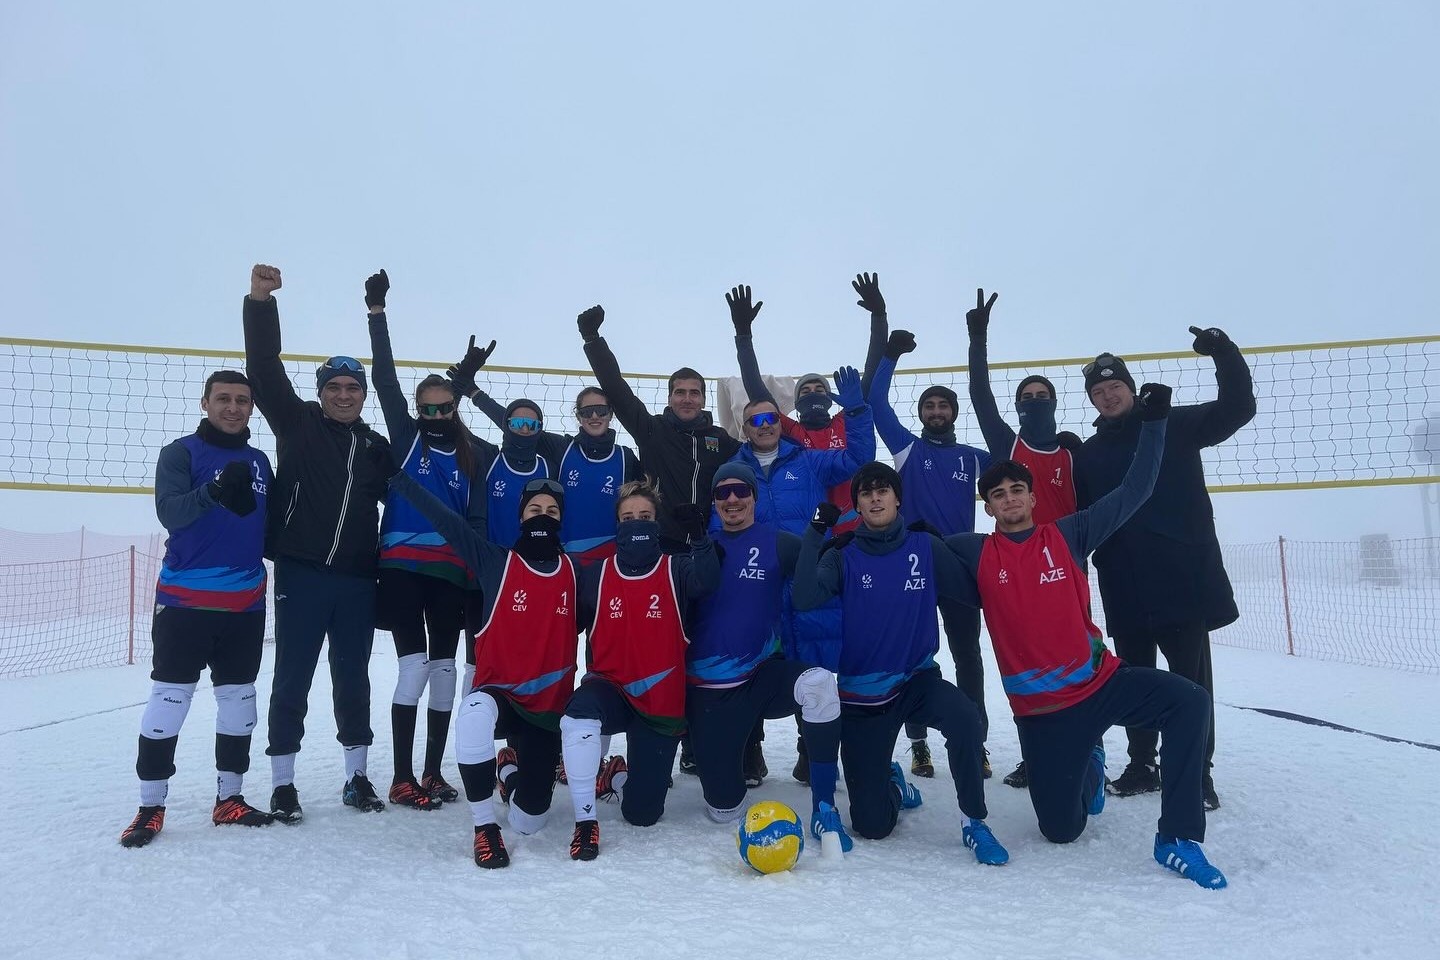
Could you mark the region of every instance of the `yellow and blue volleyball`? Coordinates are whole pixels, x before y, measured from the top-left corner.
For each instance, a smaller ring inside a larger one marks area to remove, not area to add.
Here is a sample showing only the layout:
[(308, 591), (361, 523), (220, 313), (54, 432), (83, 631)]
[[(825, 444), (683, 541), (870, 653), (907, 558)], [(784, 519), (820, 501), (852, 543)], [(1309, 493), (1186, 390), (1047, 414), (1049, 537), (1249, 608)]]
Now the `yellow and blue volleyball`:
[(741, 859), (753, 869), (763, 874), (776, 873), (791, 869), (799, 859), (804, 847), (804, 826), (800, 817), (792, 808), (778, 801), (762, 801), (751, 805), (738, 826), (737, 845)]

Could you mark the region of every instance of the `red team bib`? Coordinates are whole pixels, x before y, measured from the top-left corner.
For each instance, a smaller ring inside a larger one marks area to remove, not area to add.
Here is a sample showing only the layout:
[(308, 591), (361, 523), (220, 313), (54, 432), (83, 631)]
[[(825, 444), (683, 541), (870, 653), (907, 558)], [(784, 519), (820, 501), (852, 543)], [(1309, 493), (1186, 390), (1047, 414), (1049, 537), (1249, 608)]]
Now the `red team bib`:
[(577, 646), (576, 571), (569, 557), (562, 555), (558, 569), (547, 575), (533, 570), (516, 554), (510, 551), (489, 618), (474, 637), (475, 666), (474, 687), (501, 693), (522, 713), (540, 725), (556, 730), (574, 688)]
[(1086, 572), (1075, 560), (1063, 535), (1053, 523), (1041, 524), (1024, 543), (1016, 543), (1001, 534), (988, 535), (981, 553), (977, 580), (986, 623), (1007, 694), (1016, 717), (1050, 713), (1086, 699), (1108, 680), (1121, 663), (1104, 645), (1101, 632), (1088, 617), (1090, 594)]
[(671, 572), (671, 558), (663, 555), (651, 571), (639, 577), (627, 577), (618, 570), (614, 559), (606, 559), (601, 572), (594, 626), (589, 634), (590, 654), (589, 675), (605, 679), (618, 686), (630, 704), (649, 724), (668, 734), (677, 735), (685, 729), (685, 659), (687, 644)]
[[(834, 416), (828, 425), (814, 429), (808, 428), (789, 416), (782, 417), (782, 430), (784, 435), (797, 442), (807, 449), (822, 450), (837, 450), (846, 448), (845, 418), (842, 414)], [(842, 520), (833, 528), (832, 535), (838, 535), (854, 529), (859, 525), (859, 517), (853, 515), (854, 507), (850, 494), (849, 481), (830, 487), (826, 499), (842, 511)]]
[(1033, 518), (1037, 525), (1053, 522), (1076, 512), (1076, 499), (1073, 478), (1073, 454), (1064, 448), (1048, 452), (1035, 450), (1017, 436), (1011, 451), (1011, 458), (1027, 467), (1033, 475), (1032, 491), (1036, 499)]

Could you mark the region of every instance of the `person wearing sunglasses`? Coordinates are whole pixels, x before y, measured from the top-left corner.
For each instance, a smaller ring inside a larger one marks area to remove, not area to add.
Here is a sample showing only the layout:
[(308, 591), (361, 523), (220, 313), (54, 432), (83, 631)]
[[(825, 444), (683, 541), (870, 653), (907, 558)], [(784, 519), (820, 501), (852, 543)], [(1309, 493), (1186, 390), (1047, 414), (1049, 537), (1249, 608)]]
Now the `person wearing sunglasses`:
[[(1216, 534), (1201, 452), (1230, 438), (1256, 415), (1256, 398), (1250, 370), (1238, 346), (1220, 329), (1191, 327), (1194, 353), (1214, 359), (1216, 400), (1176, 407), (1171, 414), (1166, 449), (1153, 495), (1094, 555), (1107, 628), (1121, 660), (1139, 666), (1155, 666), (1157, 649), (1164, 653), (1169, 670), (1195, 682), (1214, 695), (1209, 633), (1235, 621), (1240, 616)], [(1077, 503), (1087, 507), (1119, 486), (1138, 443), (1141, 426), (1133, 378), (1123, 358), (1104, 353), (1082, 368), (1086, 393), (1098, 414), (1094, 431), (1076, 454)], [(1154, 730), (1129, 729), (1129, 764), (1110, 786), (1116, 796), (1156, 791), (1163, 786), (1155, 763), (1158, 737)], [(1214, 722), (1211, 716), (1202, 789), (1207, 808), (1216, 809), (1220, 801), (1213, 782)]]
[(342, 793), (343, 804), (368, 813), (385, 809), (365, 772), (371, 742), (369, 663), (374, 639), (379, 507), (386, 490), (385, 480), (363, 454), (372, 432), (360, 416), (368, 388), (364, 366), (352, 356), (332, 356), (314, 371), (318, 401), (304, 401), (296, 394), (280, 356), (281, 337), (275, 291), (281, 287), (281, 271), (270, 265), (255, 265), (243, 312), (247, 372), (257, 406), (276, 437), (278, 452), (276, 478), (267, 534), (267, 555), (274, 559), (276, 660), (267, 722), (272, 775), (271, 813), (285, 823), (298, 823), (303, 815), (295, 782), (295, 758), (301, 747), (310, 689), (322, 647), (328, 639), (334, 709), (347, 777)]
[(946, 538), (946, 546), (961, 565), (970, 601), (981, 605), (1027, 763), (1031, 801), (1042, 834), (1053, 843), (1068, 844), (1080, 838), (1090, 818), (1105, 810), (1103, 733), (1118, 722), (1164, 733), (1163, 790), (1152, 854), (1156, 862), (1207, 889), (1223, 889), (1227, 880), (1202, 852), (1206, 821), (1201, 789), (1211, 697), (1197, 684), (1170, 673), (1124, 661), (1108, 651), (1090, 615), (1090, 589), (1082, 559), (1122, 528), (1156, 490), (1173, 415), (1169, 386), (1143, 384), (1134, 403), (1140, 436), (1120, 485), (1083, 510), (1052, 522), (1037, 523), (1033, 473), (1013, 459), (994, 463), (979, 479), (986, 513), (996, 520), (993, 535), (963, 534)]
[[(991, 311), (999, 295), (992, 292), (987, 301), (983, 289), (977, 289), (976, 307), (965, 313), (969, 338), (969, 397), (992, 461), (1012, 460), (1024, 464), (1038, 480), (1032, 491), (1036, 499), (1034, 518), (1037, 524), (1050, 523), (1075, 512), (1074, 456), (1081, 439), (1071, 432), (1057, 432), (1056, 413), (1058, 398), (1053, 382), (1041, 374), (1026, 375), (1016, 387), (1014, 407), (1019, 425), (1018, 431), (1008, 426), (998, 409), (989, 378), (987, 340)], [(1028, 785), (1027, 767), (1022, 759), (1003, 782), (1021, 789)]]
[[(445, 780), (440, 768), (448, 737), (457, 683), (456, 650), (463, 627), (468, 574), (462, 558), (409, 501), (392, 490), (387, 495), (380, 531), (377, 626), (392, 633), (399, 667), (391, 707), (394, 772), (388, 796), (392, 803), (426, 811), (458, 797), (458, 791)], [(371, 372), (392, 447), (400, 452), (405, 472), (481, 531), (487, 523), (483, 482), (485, 469), (498, 453), (493, 445), (472, 435), (457, 412), (456, 392), (449, 379), (431, 374), (415, 388), (413, 414), (396, 373), (385, 305), (390, 283), (384, 269), (365, 280), (365, 297), (373, 358)], [(424, 759), (421, 778), (417, 781), (414, 770), (414, 744), (420, 698), (429, 686)]]
[[(942, 536), (975, 531), (976, 478), (993, 461), (990, 452), (957, 441), (955, 426), (958, 415), (958, 398), (954, 391), (942, 384), (933, 384), (922, 390), (916, 407), (922, 430), (917, 435), (901, 424), (889, 400), (890, 385), (899, 359), (917, 348), (914, 336), (906, 330), (892, 331), (869, 394), (877, 429), (910, 493), (908, 515), (929, 525)], [(980, 611), (942, 597), (939, 609), (960, 689), (976, 704), (981, 721), (982, 739), (988, 739), (988, 714), (984, 701), (984, 668), (980, 651)], [(913, 722), (906, 728), (911, 745), (911, 775), (928, 778), (935, 774), (924, 726)], [(991, 770), (987, 752), (982, 766), (987, 779)]]
[(758, 479), (750, 465), (733, 461), (717, 469), (711, 493), (720, 524), (712, 534), (721, 550), (720, 586), (697, 604), (686, 655), (688, 690), (685, 704), (690, 736), (709, 818), (723, 824), (741, 817), (748, 785), (743, 764), (754, 725), (765, 720), (798, 715), (807, 751), (812, 804), (811, 830), (817, 841), (826, 833), (837, 834), (843, 851), (852, 847), (835, 808), (841, 708), (833, 672), (805, 662), (777, 657), (783, 588), (793, 576), (800, 545), (799, 537), (756, 519)]
[(841, 707), (841, 750), (852, 831), (869, 839), (883, 839), (895, 829), (901, 811), (920, 806), (920, 791), (905, 779), (901, 765), (891, 760), (898, 735), (906, 722), (940, 730), (944, 738), (962, 820), (961, 840), (981, 864), (1002, 865), (1010, 857), (986, 823), (981, 725), (975, 702), (942, 677), (934, 659), (939, 647), (936, 611), (941, 598), (976, 607), (973, 582), (967, 585), (959, 562), (940, 537), (923, 524), (910, 525), (900, 511), (906, 494), (901, 474), (888, 465), (871, 461), (852, 478), (852, 498), (862, 519), (861, 527), (826, 544), (826, 534), (839, 518), (839, 508), (822, 500), (804, 536), (792, 586), (797, 609), (813, 609), (838, 596), (843, 606), (841, 647), (838, 660), (838, 684)]
[[(542, 458), (559, 465), (555, 476), (563, 481), (569, 503), (561, 536), (567, 551), (583, 558), (586, 563), (614, 554), (614, 499), (621, 484), (642, 477), (637, 456), (629, 447), (616, 443), (616, 433), (612, 427), (613, 411), (604, 392), (595, 387), (585, 387), (576, 398), (575, 415), (580, 429), (573, 437), (541, 430), (538, 445)], [(508, 429), (507, 409), (474, 384), (474, 377), (490, 353), (475, 346), (473, 336), (464, 358), (447, 372), (457, 381), (457, 388), (502, 429)]]
[[(708, 490), (716, 469), (734, 455), (741, 443), (715, 423), (706, 409), (706, 382), (699, 372), (687, 366), (674, 371), (668, 381), (667, 407), (659, 414), (651, 414), (626, 381), (612, 351), (600, 332), (605, 316), (604, 309), (597, 305), (582, 312), (576, 319), (586, 355), (613, 412), (636, 443), (642, 474), (656, 479), (660, 494), (671, 507), (687, 503), (709, 508)], [(683, 532), (676, 526), (669, 510), (659, 517), (666, 549), (681, 553), (687, 549)]]
[(118, 840), (127, 848), (146, 846), (162, 830), (178, 740), (202, 672), (208, 668), (216, 705), (215, 739), (216, 795), (211, 821), (217, 825), (266, 826), (274, 818), (246, 802), (242, 793), (243, 777), (249, 768), (252, 733), (257, 721), (255, 681), (261, 664), (265, 628), (267, 572), (263, 560), (267, 499), (273, 477), (268, 456), (251, 444), (248, 425), (254, 408), (250, 381), (237, 371), (219, 370), (207, 377), (199, 404), (205, 415), (196, 431), (162, 448), (155, 473), (155, 513), (168, 534), (156, 588), (152, 627), (153, 657), (150, 692), (140, 724), (136, 768), (141, 806)]

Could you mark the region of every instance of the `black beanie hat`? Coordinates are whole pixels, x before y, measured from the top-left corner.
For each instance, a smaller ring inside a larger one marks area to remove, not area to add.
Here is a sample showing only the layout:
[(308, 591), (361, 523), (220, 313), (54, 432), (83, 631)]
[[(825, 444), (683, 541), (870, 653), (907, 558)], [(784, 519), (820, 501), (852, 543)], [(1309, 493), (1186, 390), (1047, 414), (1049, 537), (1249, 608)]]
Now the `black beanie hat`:
[(957, 393), (945, 386), (936, 384), (928, 387), (921, 394), (917, 402), (917, 416), (920, 416), (925, 402), (928, 398), (939, 396), (950, 404), (953, 416), (958, 418), (959, 408)]
[(1110, 380), (1117, 380), (1126, 384), (1133, 393), (1135, 389), (1135, 383), (1122, 358), (1103, 352), (1092, 362), (1086, 365), (1082, 370), (1084, 377), (1084, 387), (1087, 397), (1095, 384)]
[(893, 490), (898, 501), (903, 501), (902, 488), (900, 475), (889, 465), (877, 461), (873, 461), (862, 466), (853, 477), (850, 485), (851, 501), (857, 503), (861, 487), (874, 486), (877, 481)]
[(507, 421), (510, 417), (514, 416), (514, 411), (519, 408), (524, 407), (534, 410), (537, 414), (537, 418), (543, 422), (543, 412), (539, 404), (524, 398), (511, 401), (505, 408), (505, 413)]
[(1023, 379), (1017, 387), (1015, 397), (1016, 403), (1021, 402), (1023, 392), (1028, 385), (1035, 383), (1043, 384), (1049, 391), (1052, 399), (1059, 399), (1052, 381), (1041, 375), (1030, 375)]
[(353, 358), (341, 356), (331, 358), (316, 369), (316, 389), (318, 394), (331, 379), (342, 376), (349, 377), (356, 380), (364, 392), (368, 393), (368, 386), (366, 374), (362, 364)]
[(519, 504), (519, 512), (522, 516), (529, 501), (542, 494), (551, 496), (556, 501), (563, 517), (564, 509), (564, 495), (563, 488), (558, 481), (542, 477), (528, 481), (523, 488)]

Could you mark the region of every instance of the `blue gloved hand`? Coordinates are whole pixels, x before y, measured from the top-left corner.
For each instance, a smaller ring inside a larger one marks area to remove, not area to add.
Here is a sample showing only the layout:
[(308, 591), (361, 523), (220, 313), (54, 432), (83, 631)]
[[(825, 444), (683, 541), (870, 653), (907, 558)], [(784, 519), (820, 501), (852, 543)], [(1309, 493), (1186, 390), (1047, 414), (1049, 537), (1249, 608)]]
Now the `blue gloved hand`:
[(844, 366), (835, 372), (834, 379), (837, 390), (836, 398), (845, 412), (864, 406), (864, 400), (861, 387), (861, 375), (854, 367)]

